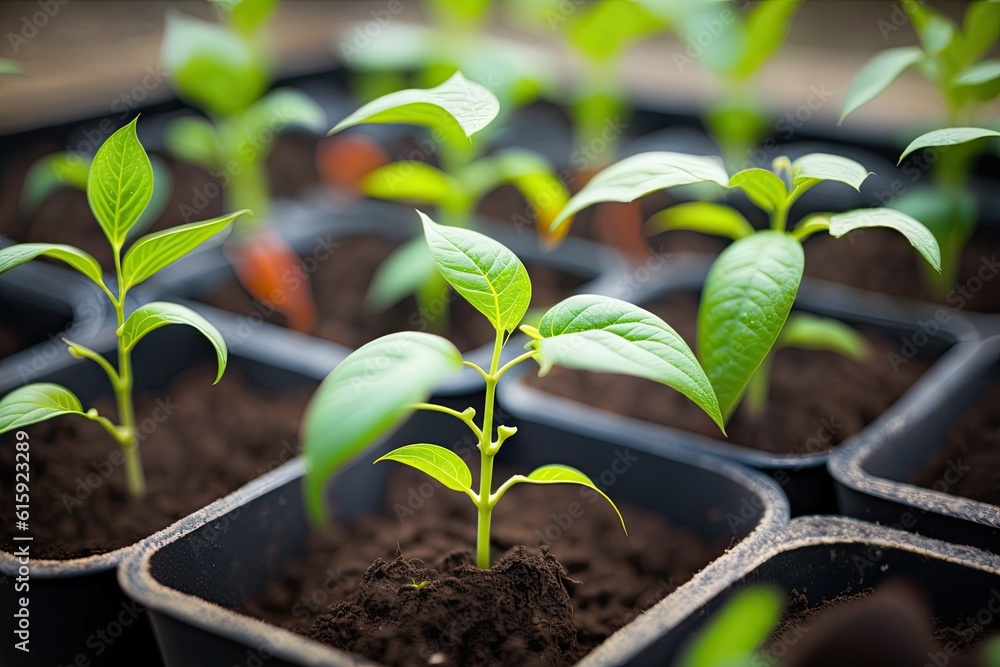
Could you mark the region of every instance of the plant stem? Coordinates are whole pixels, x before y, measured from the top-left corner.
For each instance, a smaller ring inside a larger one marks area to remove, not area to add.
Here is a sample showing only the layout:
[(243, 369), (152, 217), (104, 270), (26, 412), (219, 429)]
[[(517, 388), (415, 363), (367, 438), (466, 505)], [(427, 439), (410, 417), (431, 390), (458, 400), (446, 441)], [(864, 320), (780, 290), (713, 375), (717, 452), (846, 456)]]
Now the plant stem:
[[(117, 378), (113, 382), (120, 424), (118, 428), (118, 443), (123, 454), (127, 488), (133, 498), (141, 497), (145, 492), (145, 482), (139, 450), (139, 445), (135, 428), (135, 415), (132, 395), (133, 383), (130, 350), (126, 347), (123, 336), (118, 335), (118, 367)], [(125, 312), (126, 293), (122, 274), (120, 249), (115, 248), (116, 273), (119, 287), (119, 295), (115, 306), (117, 321), (117, 328), (121, 329), (125, 321)]]
[(488, 569), (490, 565), (490, 536), (491, 516), (493, 504), (490, 497), (492, 492), (493, 460), (496, 453), (492, 440), (495, 394), (498, 378), (498, 369), (503, 343), (504, 332), (498, 328), (496, 335), (489, 373), (486, 379), (486, 395), (483, 416), (483, 423), (479, 445), (481, 454), (481, 469), (479, 499), (477, 503), (478, 515), (477, 544), (476, 556), (478, 568)]
[(749, 380), (747, 388), (746, 400), (748, 409), (753, 417), (760, 417), (766, 411), (769, 395), (773, 357), (773, 351), (765, 356), (765, 358)]

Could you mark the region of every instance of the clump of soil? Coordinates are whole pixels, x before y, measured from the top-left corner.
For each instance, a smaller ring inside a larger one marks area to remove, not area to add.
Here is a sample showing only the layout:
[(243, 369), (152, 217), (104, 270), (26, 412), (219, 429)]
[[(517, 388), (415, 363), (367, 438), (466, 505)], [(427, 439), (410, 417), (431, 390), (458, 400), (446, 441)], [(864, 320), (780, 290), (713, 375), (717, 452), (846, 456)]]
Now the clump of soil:
[[(769, 402), (765, 414), (758, 418), (749, 413), (745, 405), (738, 408), (727, 428), (729, 441), (767, 452), (806, 455), (828, 450), (865, 428), (895, 402), (927, 368), (928, 364), (918, 358), (902, 361), (899, 342), (878, 333), (862, 330), (872, 348), (869, 357), (859, 363), (834, 353), (785, 348), (776, 354), (773, 367)], [(694, 404), (678, 392), (664, 385), (628, 376), (554, 368), (546, 377), (526, 376), (524, 381), (549, 393), (566, 397), (624, 415), (696, 432), (714, 438), (723, 437), (712, 421)], [(681, 293), (644, 306), (670, 324), (692, 347), (696, 337), (698, 298), (694, 293)]]
[[(412, 296), (385, 310), (373, 309), (365, 303), (365, 295), (379, 266), (400, 244), (376, 235), (360, 235), (337, 239), (318, 239), (315, 256), (323, 261), (312, 260), (308, 252), (303, 266), (310, 270), (310, 279), (317, 308), (318, 322), (315, 334), (353, 349), (386, 334), (404, 330), (428, 330), (445, 309), (423, 313)], [(450, 292), (450, 327), (445, 327), (447, 335), (464, 352), (493, 341), (495, 333), (487, 319), (464, 300)], [(551, 306), (569, 295), (585, 281), (582, 277), (528, 264), (532, 285), (532, 307)], [(257, 303), (233, 277), (204, 299), (208, 304), (246, 316), (260, 313), (267, 321), (284, 326), (284, 317), (266, 304)]]
[(923, 466), (914, 473), (911, 482), (924, 487), (995, 505), (1000, 506), (1000, 383), (994, 383), (989, 387), (981, 400), (950, 428), (944, 445), (933, 454)]
[(467, 553), (447, 555), (433, 567), (424, 567), (417, 561), (398, 557), (390, 561), (378, 559), (363, 576), (358, 592), (317, 618), (308, 635), (314, 639), (391, 664), (412, 664), (416, 656), (434, 665), (572, 665), (583, 655), (574, 624), (569, 589), (579, 583), (568, 578), (559, 562), (545, 548), (540, 554), (518, 547), (485, 571), (477, 567)]
[[(515, 562), (535, 563), (542, 569), (523, 574), (519, 595), (527, 599), (542, 579), (557, 598), (546, 603), (560, 608), (563, 594), (553, 582), (557, 578), (564, 583), (573, 609), (571, 618), (577, 644), (584, 654), (675, 589), (724, 552), (730, 541), (709, 541), (654, 512), (620, 502), (630, 532), (626, 538), (612, 509), (571, 487), (525, 487), (513, 489), (494, 510), (492, 543), (494, 570), (513, 555)], [(366, 572), (391, 573), (404, 585), (426, 580), (446, 583), (428, 584), (434, 596), (455, 590), (451, 582), (455, 569), (471, 557), (441, 559), (442, 555), (471, 551), (475, 543), (475, 512), (465, 495), (439, 489), (425, 499), (419, 492), (430, 487), (425, 478), (406, 469), (392, 473), (383, 513), (334, 523), (324, 533), (308, 536), (302, 556), (293, 560), (242, 608), (246, 613), (308, 636), (337, 610), (349, 608), (364, 594)], [(423, 639), (413, 639), (411, 628), (396, 636), (396, 630), (384, 630), (402, 646), (391, 646), (379, 632), (367, 656), (390, 665), (473, 665), (478, 663), (433, 657), (440, 637), (430, 625)], [(575, 654), (567, 651), (565, 664), (513, 652), (510, 664), (529, 665), (572, 664)], [(472, 628), (464, 628), (454, 636), (471, 637)], [(512, 640), (507, 650), (521, 651), (521, 644)], [(496, 657), (477, 664), (500, 665)], [(565, 574), (556, 575), (555, 557)], [(452, 612), (452, 622), (467, 616)], [(378, 654), (384, 638), (386, 654)], [(395, 592), (410, 597), (408, 589)]]
[[(67, 559), (99, 554), (130, 545), (231, 492), (298, 454), (296, 431), (310, 391), (305, 389), (276, 394), (249, 387), (234, 367), (229, 369), (220, 384), (213, 386), (215, 368), (201, 367), (180, 375), (162, 392), (138, 394), (136, 410), (148, 494), (136, 501), (126, 490), (121, 454), (116, 444), (100, 426), (82, 418), (64, 417), (27, 427), (30, 446), (30, 479), (32, 555), (38, 558)], [(0, 549), (10, 551), (19, 543), (13, 541), (15, 531), (15, 448), (9, 433), (0, 450), (0, 524)], [(102, 399), (94, 405), (103, 415), (116, 416), (114, 400)]]

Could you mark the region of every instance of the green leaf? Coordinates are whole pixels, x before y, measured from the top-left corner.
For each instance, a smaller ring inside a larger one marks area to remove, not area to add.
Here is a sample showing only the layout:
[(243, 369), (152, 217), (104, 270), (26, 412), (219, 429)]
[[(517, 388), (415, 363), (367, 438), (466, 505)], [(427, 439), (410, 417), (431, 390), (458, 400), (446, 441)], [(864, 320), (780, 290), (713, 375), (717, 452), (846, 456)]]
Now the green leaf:
[(433, 11), (447, 22), (454, 24), (473, 23), (480, 21), (491, 5), (491, 0), (426, 0), (426, 4)]
[(757, 168), (750, 168), (734, 174), (730, 180), (729, 187), (740, 187), (755, 205), (767, 212), (772, 212), (776, 209), (785, 205), (788, 198), (787, 188), (783, 180), (775, 174), (765, 169)]
[(678, 204), (656, 214), (648, 221), (647, 226), (654, 232), (682, 229), (730, 238), (735, 240), (754, 233), (754, 229), (744, 216), (730, 206), (709, 202), (687, 202)]
[(210, 238), (226, 229), (235, 218), (251, 211), (243, 210), (238, 212), (212, 219), (178, 226), (140, 238), (125, 254), (122, 270), (124, 286), (127, 289), (147, 279), (159, 271), (197, 248)]
[(90, 166), (90, 161), (72, 153), (58, 153), (44, 157), (32, 164), (26, 176), (21, 196), (21, 204), (22, 210), (30, 212), (35, 210), (56, 188), (65, 185), (81, 190), (85, 190)]
[(161, 56), (165, 69), (171, 74), (174, 86), (182, 97), (212, 114), (224, 117), (233, 115), (250, 107), (265, 91), (269, 82), (268, 68), (263, 56), (248, 42), (224, 26), (199, 20), (168, 9)]
[(169, 151), (176, 157), (182, 161), (199, 166), (206, 170), (214, 170), (219, 160), (219, 148), (215, 129), (211, 122), (203, 118), (190, 116), (179, 118), (169, 123), (166, 128), (164, 136), (165, 143)]
[(727, 420), (739, 402), (751, 377), (774, 345), (790, 313), (803, 274), (804, 256), (800, 243), (785, 233), (773, 231), (761, 231), (735, 242), (722, 252), (711, 268), (704, 284), (698, 319), (698, 355), (717, 396), (723, 417)]
[(603, 491), (599, 489), (587, 475), (577, 469), (562, 464), (550, 464), (538, 468), (531, 472), (528, 476), (516, 475), (510, 479), (512, 484), (521, 483), (527, 483), (543, 485), (552, 484), (575, 484), (588, 487), (600, 494), (612, 507), (616, 513), (626, 534), (627, 530), (622, 514), (614, 503)]
[(66, 414), (85, 415), (79, 399), (66, 388), (56, 384), (46, 383), (36, 383), (17, 388), (0, 400), (0, 434)]
[(667, 188), (706, 182), (715, 183), (723, 188), (728, 186), (729, 178), (720, 158), (699, 156), (670, 152), (648, 152), (626, 158), (598, 173), (570, 200), (550, 226), (550, 233), (554, 233), (569, 217), (594, 204), (607, 201), (620, 202), (630, 202), (650, 193)]
[(437, 268), (423, 236), (418, 236), (409, 240), (398, 248), (379, 265), (365, 296), (365, 305), (372, 310), (384, 310), (410, 295), (415, 293), (437, 275)]
[(626, 374), (659, 382), (674, 388), (699, 406), (724, 430), (723, 418), (711, 383), (688, 345), (670, 326), (657, 316), (630, 303), (609, 297), (593, 295), (576, 295), (568, 298), (551, 308), (543, 317), (537, 328), (538, 338), (529, 344), (539, 351), (536, 357), (542, 376), (555, 365), (576, 369)]
[(908, 68), (924, 60), (925, 56), (922, 50), (915, 46), (888, 49), (880, 52), (871, 58), (861, 69), (852, 81), (845, 95), (844, 105), (839, 121), (842, 122), (851, 113), (877, 96)]
[(965, 62), (972, 62), (978, 59), (994, 45), (1000, 37), (1000, 2), (992, 1), (980, 1), (969, 3), (963, 20), (963, 39)]
[(805, 313), (797, 312), (790, 315), (776, 343), (776, 348), (796, 348), (817, 351), (830, 351), (855, 360), (861, 360), (867, 356), (869, 349), (866, 339), (853, 328), (837, 320), (817, 316)]
[(509, 332), (515, 329), (525, 314), (531, 298), (531, 283), (525, 267), (511, 251), (498, 242), (482, 234), (470, 230), (439, 225), (418, 210), (422, 220), (426, 240), (439, 271), (452, 287), (491, 322), (495, 329)]
[(89, 171), (87, 186), (87, 194), (91, 209), (107, 238), (116, 251), (121, 248), (129, 231), (137, 221), (151, 199), (153, 190), (153, 173), (150, 161), (136, 134), (137, 116), (132, 122), (112, 134), (98, 150)]
[(71, 246), (65, 245), (38, 243), (26, 243), (9, 246), (0, 250), (0, 274), (40, 256), (45, 256), (62, 261), (78, 271), (97, 284), (103, 286), (102, 271), (100, 265), (94, 258), (85, 252)]
[(321, 523), (324, 516), (323, 489), (327, 478), (342, 465), (350, 461), (377, 438), (403, 420), (411, 412), (413, 403), (425, 401), (440, 382), (458, 373), (462, 367), (462, 355), (448, 339), (421, 332), (398, 332), (382, 337), (363, 346), (344, 359), (323, 382), (310, 402), (302, 422), (301, 431), (307, 466), (305, 486), (306, 501), (315, 524)]
[(677, 667), (719, 667), (723, 665), (753, 664), (749, 661), (755, 652), (771, 635), (781, 618), (783, 606), (783, 594), (774, 586), (753, 586), (734, 593), (721, 610), (710, 619), (706, 627), (697, 634), (683, 652)]
[(919, 2), (909, 2), (903, 4), (903, 8), (909, 16), (924, 49), (929, 55), (938, 55), (950, 45), (956, 34), (955, 26), (945, 17)]
[(800, 4), (800, 0), (769, 0), (756, 4), (747, 17), (746, 40), (741, 55), (732, 72), (737, 78), (747, 78), (755, 74), (764, 62), (776, 53), (781, 46), (787, 34), (791, 20)]
[(361, 190), (366, 196), (389, 200), (399, 200), (438, 205), (451, 200), (462, 191), (462, 186), (454, 178), (437, 168), (422, 162), (405, 160), (390, 163), (372, 170), (362, 181)]
[(220, 381), (227, 365), (228, 353), (226, 344), (220, 332), (201, 315), (182, 305), (164, 302), (153, 302), (136, 309), (116, 332), (122, 339), (122, 344), (127, 351), (131, 351), (141, 339), (152, 331), (171, 324), (181, 324), (191, 326), (203, 334), (212, 344), (217, 355), (218, 371), (214, 384)]
[(607, 62), (617, 57), (627, 45), (661, 30), (665, 25), (664, 21), (641, 4), (630, 0), (600, 0), (581, 7), (575, 7), (566, 28), (569, 43), (579, 52), (591, 60), (599, 62)]
[(857, 190), (870, 174), (868, 170), (857, 162), (840, 156), (818, 153), (813, 153), (798, 158), (792, 164), (793, 183), (797, 186), (803, 185), (808, 186), (821, 181), (838, 181), (846, 184)]
[(363, 123), (394, 123), (419, 125), (440, 131), (450, 141), (460, 144), (468, 143), (473, 135), (486, 127), (499, 114), (499, 102), (490, 90), (480, 84), (469, 81), (460, 72), (456, 72), (453, 76), (439, 86), (429, 89), (409, 89), (388, 94), (363, 106), (334, 127), (329, 134)]
[(928, 262), (937, 271), (941, 272), (941, 257), (939, 245), (933, 234), (921, 223), (907, 214), (889, 208), (869, 208), (840, 213), (829, 217), (829, 231), (832, 236), (839, 238), (855, 229), (881, 227), (893, 229), (904, 235), (909, 242)]
[[(694, 54), (699, 62), (719, 77), (730, 77), (745, 52), (748, 39), (747, 26), (735, 4), (727, 1), (689, 2), (669, 3), (675, 6), (675, 12), (679, 35), (690, 54)], [(674, 61), (679, 67), (688, 62), (679, 52), (674, 55)], [(647, 5), (651, 8), (665, 5), (657, 0), (647, 0)], [(707, 27), (711, 33), (712, 41), (705, 46)]]
[(971, 86), (979, 85), (991, 82), (1000, 79), (1000, 60), (988, 60), (976, 64), (964, 70), (954, 81), (957, 84)]
[(472, 486), (472, 476), (469, 467), (458, 455), (446, 448), (430, 444), (413, 444), (396, 449), (376, 460), (375, 464), (388, 459), (416, 468), (442, 483), (447, 488), (457, 491), (470, 491)]
[(973, 141), (980, 138), (1000, 136), (1000, 132), (989, 129), (970, 127), (957, 127), (940, 129), (923, 134), (912, 142), (901, 155), (899, 160), (900, 164), (903, 159), (916, 150), (929, 147), (946, 147)]
[(1000, 667), (1000, 637), (987, 639), (985, 647), (982, 649), (982, 653), (985, 667)]
[(242, 135), (240, 139), (244, 146), (248, 141), (251, 146), (263, 146), (264, 150), (259, 151), (260, 159), (269, 153), (274, 141), (264, 141), (290, 128), (297, 127), (319, 134), (323, 133), (327, 125), (326, 113), (311, 97), (298, 90), (284, 87), (269, 92), (238, 117), (238, 127)]
[(23, 69), (16, 61), (6, 58), (0, 58), (0, 75), (23, 75)]
[(488, 158), (493, 160), (500, 175), (501, 182), (513, 185), (524, 198), (535, 215), (537, 230), (546, 246), (551, 246), (559, 242), (569, 230), (569, 225), (563, 226), (562, 233), (552, 236), (548, 232), (551, 223), (568, 202), (570, 198), (570, 192), (559, 178), (552, 165), (543, 155), (530, 150), (514, 148), (498, 151)]
[(277, 6), (277, 0), (213, 0), (223, 11), (228, 12), (227, 20), (241, 35), (250, 36), (265, 24)]

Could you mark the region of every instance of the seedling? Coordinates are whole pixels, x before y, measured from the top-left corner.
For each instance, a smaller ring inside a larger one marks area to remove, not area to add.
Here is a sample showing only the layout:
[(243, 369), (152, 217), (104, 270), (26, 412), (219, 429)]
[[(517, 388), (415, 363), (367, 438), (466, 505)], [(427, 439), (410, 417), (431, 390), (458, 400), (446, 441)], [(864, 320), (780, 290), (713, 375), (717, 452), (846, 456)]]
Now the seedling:
[(427, 586), (429, 582), (425, 580), (426, 581), (417, 582), (412, 578), (409, 586), (415, 590), (420, 590)]
[(766, 662), (758, 652), (780, 622), (784, 604), (784, 595), (774, 587), (759, 584), (736, 592), (714, 616), (706, 628), (696, 634), (683, 652), (675, 667), (750, 667)]
[(943, 148), (932, 162), (910, 164), (903, 170), (913, 176), (932, 165), (935, 187), (907, 192), (894, 200), (891, 205), (919, 219), (934, 233), (942, 249), (942, 271), (925, 271), (926, 278), (937, 293), (941, 296), (956, 283), (961, 251), (974, 233), (978, 204), (968, 185), (969, 176), (982, 136), (997, 136), (995, 131), (970, 127), (982, 105), (1000, 95), (1000, 60), (987, 58), (1000, 36), (1000, 4), (994, 0), (979, 0), (967, 6), (961, 28), (923, 3), (905, 1), (902, 5), (916, 31), (921, 45), (886, 49), (873, 56), (856, 75), (846, 94), (841, 120), (879, 95), (903, 72), (914, 67), (936, 88), (945, 107), (947, 128), (925, 134), (913, 141), (903, 154), (900, 160), (919, 148)]
[[(393, 450), (376, 461), (393, 460), (421, 470), (449, 489), (467, 494), (478, 511), (476, 562), (481, 569), (489, 566), (491, 510), (509, 489), (520, 483), (582, 485), (611, 502), (583, 472), (562, 464), (545, 465), (526, 475), (515, 475), (493, 490), (493, 462), (505, 441), (516, 434), (517, 428), (494, 424), (496, 383), (513, 367), (534, 358), (543, 374), (555, 366), (623, 373), (657, 381), (675, 388), (702, 408), (722, 428), (722, 414), (708, 378), (684, 341), (660, 318), (634, 305), (608, 297), (585, 295), (569, 297), (546, 312), (538, 327), (520, 326), (531, 339), (526, 352), (501, 364), (503, 348), (524, 317), (531, 297), (531, 283), (524, 266), (508, 248), (476, 231), (440, 225), (420, 213), (434, 265), (451, 287), (490, 321), (496, 333), (489, 369), (464, 360), (458, 350), (446, 338), (423, 332), (403, 332), (386, 335), (356, 350), (326, 378), (309, 405), (302, 428), (307, 468), (305, 483), (306, 502), (315, 526), (321, 526), (325, 516), (324, 489), (328, 477), (416, 409), (441, 412), (462, 421), (476, 437), (480, 453), (479, 489), (474, 491), (472, 473), (465, 461), (449, 449), (433, 444), (412, 444)], [(486, 393), (481, 424), (475, 421), (476, 411), (471, 407), (461, 411), (427, 402), (433, 388), (465, 366), (473, 367), (484, 379)]]
[[(685, 229), (731, 238), (734, 242), (715, 260), (703, 287), (698, 319), (697, 346), (700, 360), (717, 394), (723, 414), (727, 421), (752, 382), (754, 396), (751, 407), (759, 411), (769, 383), (769, 357), (776, 344), (833, 351), (855, 357), (865, 348), (861, 339), (843, 325), (815, 317), (789, 316), (803, 274), (804, 260), (802, 242), (814, 233), (825, 231), (838, 238), (855, 229), (885, 227), (900, 232), (935, 269), (940, 269), (940, 250), (932, 233), (918, 221), (901, 212), (883, 208), (860, 209), (837, 214), (817, 213), (805, 217), (792, 229), (788, 229), (788, 213), (793, 204), (812, 187), (824, 181), (836, 181), (858, 189), (870, 172), (852, 160), (828, 154), (808, 154), (792, 162), (785, 157), (775, 158), (771, 171), (752, 167), (728, 176), (720, 158), (654, 151), (629, 157), (601, 172), (573, 198), (552, 223), (554, 234), (579, 211), (601, 201), (627, 202), (661, 189), (696, 184), (714, 184), (722, 189), (740, 188), (754, 204), (770, 215), (770, 229), (756, 231), (738, 211), (722, 203), (696, 201), (677, 205), (657, 214), (649, 223), (656, 230)], [(755, 372), (765, 375), (753, 380)]]
[[(436, 206), (443, 222), (451, 226), (470, 228), (476, 205), (483, 196), (502, 184), (511, 184), (517, 188), (536, 212), (538, 230), (544, 230), (569, 198), (568, 192), (543, 156), (526, 149), (506, 149), (481, 157), (482, 144), (476, 135), (491, 125), (501, 110), (499, 102), (489, 88), (468, 80), (459, 71), (441, 85), (430, 89), (410, 89), (392, 93), (366, 104), (335, 126), (330, 134), (364, 123), (398, 123), (419, 125), (433, 130), (430, 141), (422, 144), (424, 157), (436, 153), (440, 159), (441, 169), (418, 160), (402, 160), (375, 169), (362, 182), (362, 191), (369, 196)], [(366, 298), (371, 308), (386, 308), (410, 294), (416, 294), (421, 309), (438, 331), (446, 330), (447, 312), (435, 318), (432, 304), (446, 303), (447, 284), (438, 273), (422, 239), (418, 237), (400, 247), (377, 271)]]
[(111, 435), (122, 451), (128, 491), (134, 498), (143, 495), (145, 488), (133, 402), (132, 349), (149, 333), (168, 324), (186, 324), (200, 331), (214, 346), (218, 363), (217, 383), (225, 370), (228, 352), (221, 334), (202, 317), (184, 306), (162, 302), (148, 303), (125, 316), (128, 291), (223, 231), (246, 210), (205, 221), (187, 224), (139, 238), (122, 256), (127, 235), (151, 200), (154, 181), (151, 163), (136, 136), (136, 119), (115, 133), (98, 149), (88, 173), (86, 189), (91, 209), (114, 253), (116, 292), (112, 291), (105, 282), (99, 264), (91, 255), (68, 245), (32, 243), (14, 245), (0, 250), (0, 273), (38, 257), (46, 257), (64, 262), (96, 284), (110, 300), (116, 314), (118, 363), (116, 368), (100, 354), (79, 344), (64, 339), (73, 358), (92, 360), (104, 370), (110, 380), (116, 399), (119, 424), (92, 409), (84, 411), (79, 399), (65, 387), (50, 383), (29, 384), (11, 392), (0, 401), (0, 432), (6, 432), (63, 415), (77, 415), (98, 423)]
[[(283, 87), (264, 94), (271, 80), (270, 64), (263, 48), (264, 32), (278, 1), (274, 0), (212, 0), (225, 18), (225, 24), (206, 22), (172, 11), (168, 11), (161, 58), (179, 95), (205, 112), (208, 118), (189, 116), (172, 121), (166, 129), (165, 140), (170, 151), (181, 160), (197, 165), (215, 177), (224, 191), (224, 207), (254, 210), (255, 218), (239, 224), (231, 259), (239, 279), (256, 299), (270, 304), (287, 317), (290, 328), (309, 332), (315, 323), (315, 309), (300, 259), (272, 229), (271, 191), (264, 163), (281, 131), (297, 126), (321, 133), (326, 123), (324, 111), (302, 91)], [(185, 217), (197, 213), (193, 201), (181, 205)], [(282, 281), (286, 275), (298, 275), (298, 281)]]

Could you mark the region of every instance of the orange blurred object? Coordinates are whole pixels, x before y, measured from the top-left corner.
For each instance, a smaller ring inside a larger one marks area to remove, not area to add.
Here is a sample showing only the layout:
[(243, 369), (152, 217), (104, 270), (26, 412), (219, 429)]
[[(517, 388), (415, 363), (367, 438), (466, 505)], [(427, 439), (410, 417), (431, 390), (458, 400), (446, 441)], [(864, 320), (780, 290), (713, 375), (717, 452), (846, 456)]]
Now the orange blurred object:
[(301, 260), (283, 238), (272, 230), (267, 229), (252, 233), (225, 246), (227, 255), (241, 284), (258, 302), (284, 315), (290, 328), (304, 333), (312, 332), (316, 324), (316, 309), (308, 274), (303, 268)]
[(379, 144), (369, 136), (358, 134), (353, 134), (324, 139), (318, 144), (316, 157), (318, 171), (321, 179), (325, 184), (354, 193), (360, 192), (360, 183), (373, 170), (390, 162), (389, 157)]
[[(638, 264), (646, 260), (652, 253), (644, 232), (644, 217), (640, 201), (626, 202), (603, 202), (594, 206), (594, 234), (598, 241), (619, 251), (632, 263)], [(601, 170), (590, 169), (577, 172), (578, 177), (573, 183), (576, 193)]]

